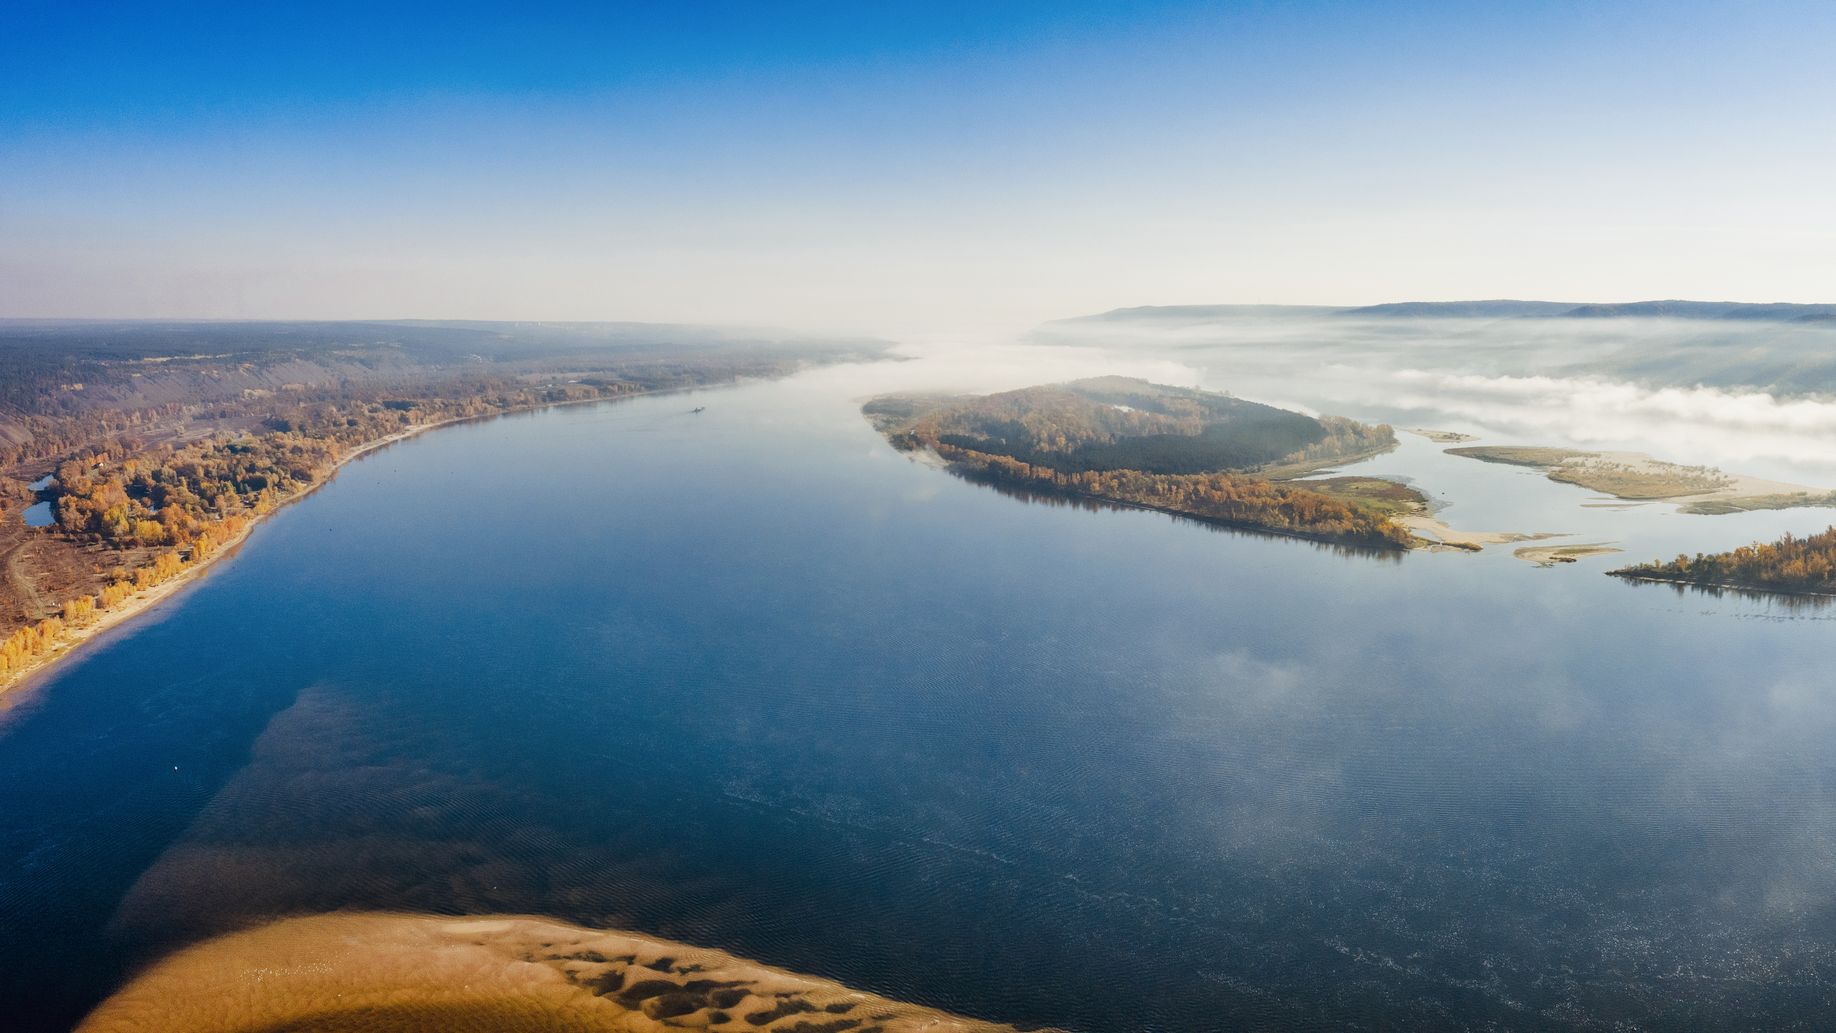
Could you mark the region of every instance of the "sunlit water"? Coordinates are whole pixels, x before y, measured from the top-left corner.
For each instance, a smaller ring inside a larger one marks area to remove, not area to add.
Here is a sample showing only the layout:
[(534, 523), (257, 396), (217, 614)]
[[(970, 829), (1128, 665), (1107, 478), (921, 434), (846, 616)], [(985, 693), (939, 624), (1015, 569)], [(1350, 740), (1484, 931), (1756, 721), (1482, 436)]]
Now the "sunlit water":
[[(1824, 1026), (1836, 988), (1836, 704), (1829, 675), (1833, 610), (1627, 584), (1603, 575), (1612, 558), (1536, 570), (1509, 551), (1374, 558), (1198, 526), (1152, 513), (1027, 504), (894, 454), (857, 414), (861, 397), (952, 375), (944, 365), (900, 362), (724, 391), (566, 409), (451, 428), (376, 453), (264, 525), (238, 556), (180, 599), (16, 698), (0, 719), (0, 994), (14, 1029), (63, 1028), (140, 962), (181, 941), (279, 914), (350, 908), (536, 913), (676, 937), (978, 1016), (1091, 1030), (1712, 1027)], [(1368, 468), (1415, 478), (1457, 527), (1570, 532), (1654, 556), (1827, 526), (1829, 510), (1684, 518), (1664, 506), (1589, 510), (1587, 492), (1412, 439)]]

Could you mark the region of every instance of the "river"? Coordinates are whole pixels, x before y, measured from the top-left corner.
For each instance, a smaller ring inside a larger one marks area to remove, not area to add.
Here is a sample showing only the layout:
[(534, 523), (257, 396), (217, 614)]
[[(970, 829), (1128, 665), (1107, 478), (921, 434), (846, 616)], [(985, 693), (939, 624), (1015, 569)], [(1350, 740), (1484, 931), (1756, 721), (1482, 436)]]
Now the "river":
[[(1836, 609), (1682, 591), (1603, 577), (1611, 558), (1539, 570), (1500, 550), (1375, 558), (1138, 512), (1027, 503), (893, 453), (858, 415), (864, 396), (911, 384), (922, 363), (884, 363), (723, 390), (559, 409), (451, 427), (373, 453), (262, 525), (237, 556), (165, 606), (12, 696), (0, 719), (0, 995), (17, 1030), (65, 1029), (134, 968), (175, 944), (273, 916), (344, 908), (544, 915), (678, 938), (980, 1017), (1093, 1031), (1319, 1028), (1689, 1029), (1817, 1023), (1836, 992), (1836, 698), (1828, 675)], [(1414, 477), (1456, 525), (1622, 540), (1637, 559), (1827, 525), (1829, 510), (1685, 518), (1664, 507), (1586, 508), (1586, 492), (1410, 438), (1365, 468)]]

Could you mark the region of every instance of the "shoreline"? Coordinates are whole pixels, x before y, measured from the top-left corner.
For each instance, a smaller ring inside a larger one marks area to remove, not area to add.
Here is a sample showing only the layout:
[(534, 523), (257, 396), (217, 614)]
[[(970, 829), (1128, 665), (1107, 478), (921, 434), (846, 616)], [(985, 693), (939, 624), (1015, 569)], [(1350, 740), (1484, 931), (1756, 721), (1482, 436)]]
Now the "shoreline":
[(107, 610), (98, 610), (92, 622), (68, 629), (63, 640), (50, 652), (0, 679), (0, 714), (13, 703), (18, 691), (52, 672), (57, 665), (75, 655), (94, 640), (151, 611), (172, 596), (193, 585), (203, 575), (238, 553), (251, 534), (272, 516), (331, 483), (346, 465), (388, 446), (446, 427), (557, 408), (690, 392), (723, 385), (700, 385), (693, 387), (635, 391), (618, 395), (558, 401), (488, 413), (457, 417), (409, 427), (355, 447), (334, 462), (323, 478), (277, 502), (265, 513), (252, 517), (241, 531), (220, 545), (200, 562), (190, 564), (173, 577), (128, 598)]
[(1017, 482), (995, 477), (984, 476), (933, 452), (943, 469), (976, 483), (981, 483), (1048, 496), (1086, 501), (1122, 508), (1163, 514), (1233, 531), (1248, 532), (1304, 541), (1335, 547), (1386, 555), (1403, 555), (1418, 549), (1414, 546), (1390, 545), (1343, 539), (1240, 521), (1236, 521), (1159, 506), (1057, 487), (1046, 482)]

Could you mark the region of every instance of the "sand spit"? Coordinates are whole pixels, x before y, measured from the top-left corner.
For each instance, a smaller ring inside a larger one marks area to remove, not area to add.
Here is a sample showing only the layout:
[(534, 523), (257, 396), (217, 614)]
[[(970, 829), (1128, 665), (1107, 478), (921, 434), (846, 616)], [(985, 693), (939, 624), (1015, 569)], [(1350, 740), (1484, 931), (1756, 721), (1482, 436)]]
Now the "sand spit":
[(1545, 533), (1528, 533), (1464, 531), (1453, 528), (1443, 521), (1426, 514), (1412, 514), (1396, 517), (1396, 521), (1406, 527), (1423, 541), (1429, 543), (1426, 548), (1453, 549), (1463, 551), (1480, 551), (1484, 546), (1546, 539), (1556, 535)]
[(676, 1030), (761, 1031), (773, 1033), (1014, 1033), (1014, 1027), (981, 1022), (848, 989), (831, 981), (788, 973), (720, 952), (619, 932), (598, 931), (531, 917), (454, 918), (370, 913), (295, 918), (214, 939), (178, 952), (145, 972), (97, 1008), (79, 1028), (79, 1033), (420, 1033), (537, 1033)]
[(1529, 446), (1481, 446), (1447, 449), (1448, 453), (1489, 462), (1530, 467), (1543, 471), (1551, 480), (1573, 484), (1625, 502), (1664, 501), (1677, 505), (1682, 512), (1696, 514), (1722, 514), (1758, 509), (1778, 509), (1808, 506), (1836, 506), (1836, 492), (1726, 472), (1710, 467), (1680, 465), (1635, 452), (1597, 452)]
[(1457, 444), (1475, 440), (1477, 436), (1460, 432), (1423, 428), (1410, 428), (1406, 431), (1437, 443)]

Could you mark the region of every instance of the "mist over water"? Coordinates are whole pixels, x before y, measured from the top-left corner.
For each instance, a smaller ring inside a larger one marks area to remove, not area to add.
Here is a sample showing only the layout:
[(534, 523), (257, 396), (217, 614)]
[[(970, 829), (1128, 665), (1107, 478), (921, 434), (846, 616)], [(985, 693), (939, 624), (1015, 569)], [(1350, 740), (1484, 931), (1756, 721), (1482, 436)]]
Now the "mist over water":
[(1051, 323), (1032, 336), (1044, 346), (1085, 348), (1122, 362), (1169, 362), (1190, 371), (1189, 381), (1254, 399), (1367, 419), (1470, 433), (1500, 442), (1638, 451), (1685, 464), (1729, 465), (1730, 471), (1836, 488), (1836, 326), (1712, 320), (1642, 319), (1480, 319), (1250, 313), (1203, 318), (1142, 315)]

